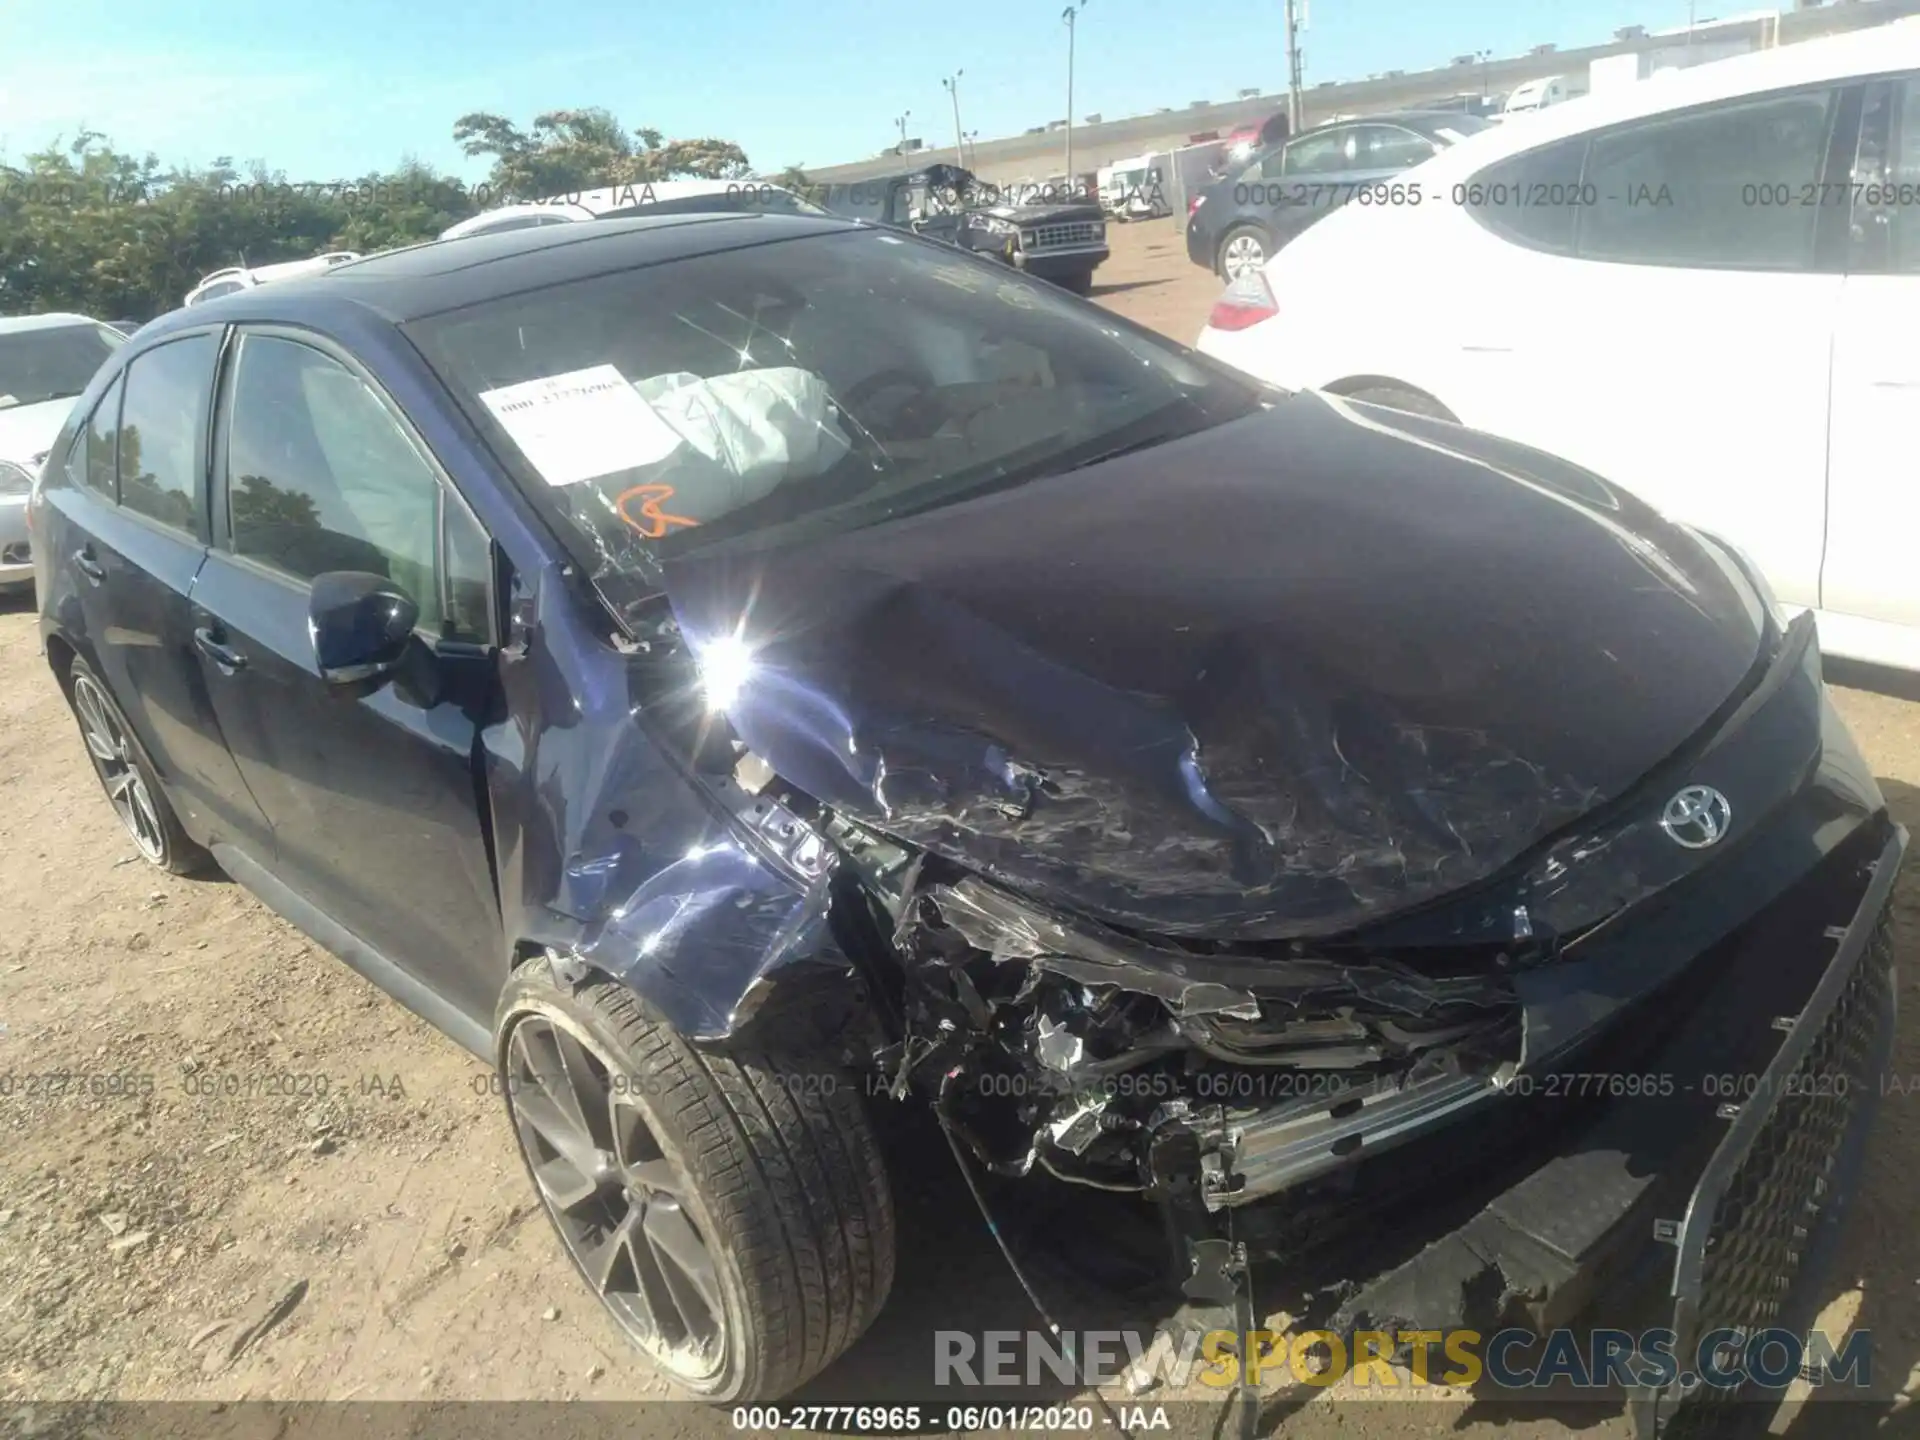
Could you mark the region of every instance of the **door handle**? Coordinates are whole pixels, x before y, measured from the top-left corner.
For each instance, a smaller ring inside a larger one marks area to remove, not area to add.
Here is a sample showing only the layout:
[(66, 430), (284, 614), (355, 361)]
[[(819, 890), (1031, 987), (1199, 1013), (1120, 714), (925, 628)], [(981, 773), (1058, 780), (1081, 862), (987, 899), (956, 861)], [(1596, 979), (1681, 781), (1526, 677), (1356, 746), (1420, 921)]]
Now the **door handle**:
[(105, 580), (105, 568), (96, 558), (91, 544), (86, 544), (75, 552), (72, 557), (74, 565), (87, 579), (96, 584)]
[(246, 667), (247, 660), (243, 654), (226, 646), (213, 628), (202, 627), (195, 630), (194, 637), (197, 648), (228, 675)]

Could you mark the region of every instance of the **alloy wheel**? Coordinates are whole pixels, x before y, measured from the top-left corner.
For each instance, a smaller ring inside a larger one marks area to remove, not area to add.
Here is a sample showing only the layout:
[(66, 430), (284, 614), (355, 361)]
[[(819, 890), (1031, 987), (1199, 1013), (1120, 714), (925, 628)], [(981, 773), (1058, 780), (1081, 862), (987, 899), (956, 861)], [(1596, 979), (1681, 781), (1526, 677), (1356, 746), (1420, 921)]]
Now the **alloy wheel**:
[(72, 694), (85, 742), (112, 805), (143, 857), (156, 864), (165, 864), (165, 838), (157, 810), (124, 727), (107, 696), (89, 676), (81, 675), (74, 678)]
[(537, 1013), (517, 1022), (508, 1041), (505, 1087), (516, 1134), (546, 1208), (571, 1258), (629, 1339), (672, 1376), (699, 1381), (717, 1374), (727, 1359), (725, 1312), (718, 1264), (686, 1201), (691, 1185), (662, 1150), (638, 1102), (638, 1084), (591, 1041)]
[(1223, 264), (1228, 281), (1236, 280), (1247, 271), (1257, 269), (1265, 263), (1266, 257), (1264, 248), (1256, 237), (1250, 234), (1242, 234), (1231, 239), (1226, 246), (1223, 257)]

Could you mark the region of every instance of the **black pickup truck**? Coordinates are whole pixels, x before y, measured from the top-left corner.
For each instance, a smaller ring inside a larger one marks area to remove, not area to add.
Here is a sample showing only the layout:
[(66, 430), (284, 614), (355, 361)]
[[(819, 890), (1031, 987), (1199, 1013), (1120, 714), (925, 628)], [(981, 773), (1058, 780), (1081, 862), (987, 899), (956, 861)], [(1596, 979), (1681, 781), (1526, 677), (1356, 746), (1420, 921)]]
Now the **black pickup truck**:
[(1080, 294), (1089, 293), (1096, 268), (1108, 258), (1105, 219), (1097, 202), (1056, 187), (997, 187), (956, 166), (937, 164), (907, 173), (830, 186), (819, 203), (835, 214), (897, 227), (996, 258)]

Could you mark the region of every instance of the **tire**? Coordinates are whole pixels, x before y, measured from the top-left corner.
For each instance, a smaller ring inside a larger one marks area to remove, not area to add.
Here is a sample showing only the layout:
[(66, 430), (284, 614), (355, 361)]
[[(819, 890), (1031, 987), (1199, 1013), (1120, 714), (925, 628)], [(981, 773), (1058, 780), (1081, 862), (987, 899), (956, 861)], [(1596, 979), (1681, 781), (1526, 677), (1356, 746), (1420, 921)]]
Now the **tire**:
[(1266, 232), (1256, 225), (1242, 224), (1230, 228), (1222, 237), (1216, 253), (1216, 270), (1220, 277), (1230, 283), (1239, 276), (1230, 267), (1238, 263), (1236, 253), (1247, 257), (1252, 249), (1258, 249), (1258, 259), (1244, 265), (1243, 269), (1257, 269), (1273, 256), (1277, 248)]
[(1072, 272), (1061, 276), (1056, 282), (1060, 287), (1080, 296), (1089, 296), (1093, 287), (1094, 270)]
[(1385, 407), (1412, 414), (1458, 423), (1457, 418), (1436, 400), (1422, 392), (1403, 387), (1387, 385), (1371, 385), (1344, 392), (1345, 398)]
[(65, 680), (65, 690), (89, 758), (115, 812), (142, 858), (161, 870), (183, 877), (211, 869), (212, 856), (186, 834), (151, 762), (122, 711), (106, 687), (83, 659), (74, 658)]
[[(598, 974), (573, 990), (556, 982), (547, 960), (538, 957), (516, 970), (498, 1004), (495, 1032), (496, 1071), (527, 1172), (569, 1257), (620, 1331), (684, 1396), (713, 1403), (773, 1401), (793, 1391), (845, 1352), (868, 1328), (888, 1297), (895, 1266), (895, 1220), (885, 1167), (855, 1081), (810, 1056), (757, 1049), (720, 1053), (696, 1048), (645, 1012), (635, 992)], [(583, 1050), (587, 1069), (605, 1067), (608, 1151), (618, 1173), (600, 1183), (621, 1190), (621, 1198), (564, 1206), (576, 1168), (542, 1142), (535, 1100), (554, 1079), (548, 1052), (572, 1075)], [(615, 1288), (603, 1287), (589, 1267), (596, 1232), (582, 1229), (582, 1215), (604, 1215), (601, 1243), (619, 1233), (638, 1209), (645, 1213), (628, 1240), (629, 1254), (650, 1254), (655, 1284), (641, 1277), (642, 1259), (601, 1269), (616, 1276)], [(649, 1237), (662, 1204), (691, 1224), (711, 1270), (677, 1267)], [(677, 1318), (666, 1322), (615, 1290), (629, 1269), (635, 1294), (673, 1294)], [(719, 1338), (710, 1346), (697, 1334), (701, 1311), (718, 1318)], [(638, 1140), (622, 1139), (637, 1118), (646, 1133)], [(669, 1179), (683, 1187), (670, 1193), (648, 1188)], [(655, 1180), (635, 1187), (642, 1165)], [(636, 1188), (649, 1190), (644, 1206), (633, 1200)], [(529, 1062), (550, 1068), (532, 1080)]]

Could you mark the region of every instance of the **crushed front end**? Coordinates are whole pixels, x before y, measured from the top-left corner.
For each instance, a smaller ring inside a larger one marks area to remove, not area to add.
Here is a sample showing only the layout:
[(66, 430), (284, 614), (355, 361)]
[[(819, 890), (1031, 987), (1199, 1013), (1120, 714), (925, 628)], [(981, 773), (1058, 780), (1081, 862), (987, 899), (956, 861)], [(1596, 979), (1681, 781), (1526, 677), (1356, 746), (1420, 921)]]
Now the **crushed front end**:
[[(1631, 793), (1471, 892), (1341, 938), (1256, 944), (1148, 937), (1046, 907), (831, 813), (820, 823), (881, 898), (900, 970), (900, 1031), (875, 1059), (892, 1094), (921, 1093), (985, 1169), (1135, 1193), (1167, 1218), (1170, 1278), (1218, 1322), (1264, 1263), (1296, 1267), (1323, 1286), (1329, 1326), (1407, 1331), (1527, 1324), (1671, 1325), (1682, 1336), (1808, 1323), (1822, 1236), (1832, 1228), (1891, 1046), (1893, 949), (1885, 903), (1906, 843), (1825, 694), (1809, 622), (1788, 630), (1738, 702)], [(1642, 1424), (1662, 1433), (1730, 1392), (1671, 1386), (1639, 1396)], [(1707, 844), (1674, 823), (1670, 798), (1701, 788), (1729, 803), (1728, 824)]]

